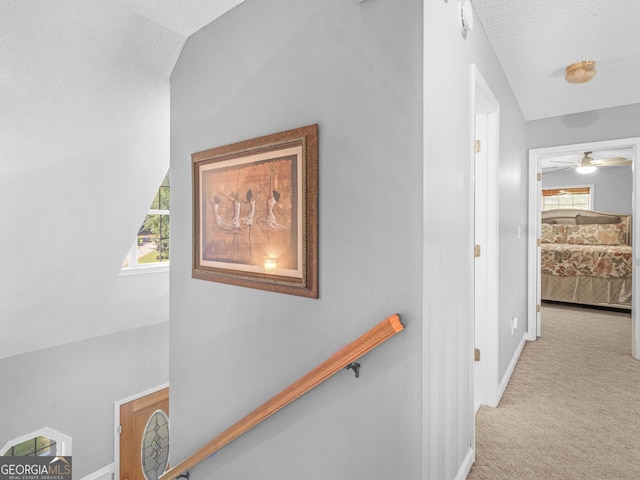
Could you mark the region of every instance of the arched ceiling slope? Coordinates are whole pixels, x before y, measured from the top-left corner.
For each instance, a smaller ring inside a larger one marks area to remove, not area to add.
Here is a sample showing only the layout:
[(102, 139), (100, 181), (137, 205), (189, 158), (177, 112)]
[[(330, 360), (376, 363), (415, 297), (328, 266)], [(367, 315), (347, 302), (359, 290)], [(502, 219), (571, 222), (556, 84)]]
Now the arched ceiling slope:
[(0, 193), (0, 332), (0, 358), (168, 320), (168, 301), (155, 299), (142, 306), (109, 303), (122, 261), (169, 165), (169, 81), (186, 38), (235, 6), (243, 0), (0, 0)]

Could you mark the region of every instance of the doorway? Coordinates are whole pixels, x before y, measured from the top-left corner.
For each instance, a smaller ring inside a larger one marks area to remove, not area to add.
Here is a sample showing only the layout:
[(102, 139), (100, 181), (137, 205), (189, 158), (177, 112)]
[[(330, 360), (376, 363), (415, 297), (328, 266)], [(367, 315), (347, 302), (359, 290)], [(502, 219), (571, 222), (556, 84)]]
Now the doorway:
[(482, 404), (494, 407), (499, 404), (498, 363), (498, 212), (497, 184), (498, 166), (499, 104), (476, 65), (472, 65), (472, 95), (474, 147), (473, 163), (474, 181), (473, 204), (474, 218), (474, 341), (476, 351), (473, 374), (474, 390), (474, 414)]
[(115, 460), (115, 478), (122, 480), (156, 480), (165, 470), (168, 465), (169, 457), (168, 433), (169, 429), (168, 421), (169, 409), (169, 386), (163, 386), (139, 394), (116, 403), (115, 410), (116, 429), (114, 454)]
[(636, 164), (639, 158), (640, 148), (640, 137), (532, 149), (529, 152), (529, 216), (528, 235), (529, 267), (528, 294), (528, 340), (534, 340), (543, 333), (540, 311), (541, 307), (541, 294), (540, 290), (541, 272), (540, 246), (538, 240), (541, 235), (541, 214), (542, 210), (541, 193), (541, 166), (542, 158), (554, 154), (560, 155), (580, 151), (592, 151), (601, 149), (632, 148), (633, 172), (632, 218), (633, 258), (632, 287), (632, 330), (631, 349), (633, 357), (640, 360), (640, 314), (637, 303), (640, 299), (640, 247), (637, 241), (640, 230), (638, 223), (635, 219), (635, 214), (640, 211), (638, 204), (640, 197), (637, 193), (637, 189), (640, 184), (640, 170)]

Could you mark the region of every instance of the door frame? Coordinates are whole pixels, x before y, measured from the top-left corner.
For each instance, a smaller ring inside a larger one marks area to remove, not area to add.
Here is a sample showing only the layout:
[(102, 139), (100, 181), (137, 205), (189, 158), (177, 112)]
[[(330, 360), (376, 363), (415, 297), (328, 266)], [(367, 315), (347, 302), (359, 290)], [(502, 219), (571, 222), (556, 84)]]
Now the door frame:
[(157, 392), (170, 386), (169, 383), (165, 383), (165, 384), (155, 387), (115, 402), (114, 405), (114, 460), (113, 479), (118, 480), (120, 477), (120, 407), (125, 404), (143, 397)]
[(540, 247), (537, 242), (541, 235), (541, 165), (542, 157), (551, 154), (562, 154), (602, 149), (631, 148), (633, 152), (632, 157), (633, 184), (632, 203), (632, 236), (634, 240), (632, 247), (633, 256), (632, 289), (632, 356), (636, 359), (640, 360), (640, 281), (640, 240), (640, 225), (635, 216), (640, 210), (638, 203), (640, 199), (636, 189), (640, 186), (640, 168), (637, 168), (637, 163), (640, 159), (640, 137), (618, 139), (529, 149), (529, 182), (528, 259), (529, 272), (528, 279), (528, 319), (527, 340), (535, 340), (542, 333), (540, 313), (537, 308), (541, 301), (540, 286), (540, 271), (541, 267), (540, 254)]
[[(473, 230), (475, 239), (477, 222), (483, 222), (482, 228), (485, 245), (481, 245), (481, 253), (484, 282), (478, 282), (474, 276), (474, 298), (481, 298), (485, 300), (477, 303), (474, 299), (474, 342), (481, 352), (481, 357), (477, 367), (477, 376), (475, 361), (472, 367), (474, 406), (482, 404), (496, 408), (500, 400), (499, 373), (499, 310), (499, 233), (498, 224), (499, 212), (498, 189), (500, 105), (476, 64), (471, 64), (471, 100), (472, 144), (475, 144), (477, 116), (482, 116), (482, 122), (485, 126), (481, 141), (486, 142), (484, 156), (486, 163), (486, 170), (481, 178), (476, 178), (475, 171), (476, 154), (473, 148), (471, 168), (474, 173), (473, 188), (471, 195), (473, 206)], [(486, 198), (482, 205), (476, 205), (476, 182), (482, 182), (481, 189)], [(476, 390), (476, 382), (480, 384)]]

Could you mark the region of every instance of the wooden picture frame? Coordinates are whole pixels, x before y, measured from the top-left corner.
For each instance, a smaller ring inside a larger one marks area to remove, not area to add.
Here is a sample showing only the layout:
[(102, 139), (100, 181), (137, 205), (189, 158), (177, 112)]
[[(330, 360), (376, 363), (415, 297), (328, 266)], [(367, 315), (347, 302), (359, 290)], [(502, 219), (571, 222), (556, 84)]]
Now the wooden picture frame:
[(192, 154), (193, 178), (193, 278), (313, 298), (318, 298), (317, 269), (318, 128), (316, 124), (211, 149)]

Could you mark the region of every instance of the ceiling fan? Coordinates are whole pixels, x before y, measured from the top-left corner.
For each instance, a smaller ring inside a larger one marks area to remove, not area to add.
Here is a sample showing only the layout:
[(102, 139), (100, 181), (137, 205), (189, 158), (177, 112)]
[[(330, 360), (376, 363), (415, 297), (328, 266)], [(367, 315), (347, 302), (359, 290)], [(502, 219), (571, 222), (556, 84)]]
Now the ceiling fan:
[(583, 157), (577, 161), (572, 161), (550, 160), (550, 163), (572, 164), (572, 167), (560, 168), (547, 173), (557, 172), (571, 168), (575, 168), (578, 173), (588, 174), (594, 172), (598, 166), (617, 166), (630, 165), (633, 161), (624, 157), (614, 157), (598, 159), (594, 159), (591, 155), (593, 151), (585, 151)]

